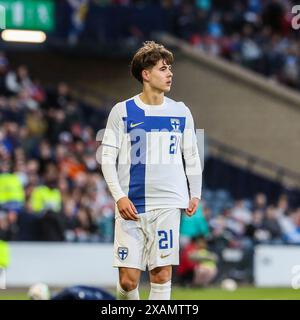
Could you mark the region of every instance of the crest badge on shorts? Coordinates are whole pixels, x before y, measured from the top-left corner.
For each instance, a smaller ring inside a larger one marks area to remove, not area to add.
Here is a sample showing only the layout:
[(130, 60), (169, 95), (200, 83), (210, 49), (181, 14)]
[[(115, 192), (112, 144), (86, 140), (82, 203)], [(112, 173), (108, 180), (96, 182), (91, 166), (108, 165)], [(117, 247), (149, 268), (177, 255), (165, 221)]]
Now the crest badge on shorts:
[(118, 247), (118, 255), (121, 260), (125, 260), (127, 258), (128, 254), (128, 248), (126, 247)]

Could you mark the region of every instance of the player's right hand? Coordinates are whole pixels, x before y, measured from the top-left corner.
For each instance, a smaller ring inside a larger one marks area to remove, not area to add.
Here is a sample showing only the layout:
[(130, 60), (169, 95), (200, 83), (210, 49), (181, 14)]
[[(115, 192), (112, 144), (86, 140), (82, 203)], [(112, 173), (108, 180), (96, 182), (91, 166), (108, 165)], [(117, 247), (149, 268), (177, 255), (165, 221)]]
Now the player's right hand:
[(132, 220), (136, 221), (139, 219), (138, 214), (138, 212), (132, 202), (128, 197), (123, 197), (117, 201), (117, 206), (120, 214), (123, 219), (128, 220)]

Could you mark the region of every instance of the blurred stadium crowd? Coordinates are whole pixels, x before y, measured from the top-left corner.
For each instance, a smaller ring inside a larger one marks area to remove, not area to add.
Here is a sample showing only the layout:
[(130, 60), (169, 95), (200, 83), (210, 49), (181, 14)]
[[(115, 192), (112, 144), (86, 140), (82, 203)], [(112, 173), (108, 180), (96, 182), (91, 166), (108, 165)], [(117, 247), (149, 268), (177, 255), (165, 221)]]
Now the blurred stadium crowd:
[(14, 70), (10, 68), (8, 58), (1, 52), (0, 59), (0, 208), (0, 238), (7, 240), (36, 240), (105, 241), (112, 241), (112, 223), (114, 212), (114, 204), (108, 193), (95, 158), (97, 143), (95, 138), (97, 130), (105, 125), (106, 116), (104, 112), (73, 97), (68, 85), (62, 82), (58, 84), (56, 88), (47, 88), (41, 85), (39, 81), (31, 77), (27, 67), (23, 65)]
[(273, 79), (295, 88), (300, 88), (300, 63), (299, 58), (300, 46), (298, 30), (292, 29), (292, 7), (300, 2), (289, 0), (231, 0), (227, 1), (215, 0), (198, 0), (194, 1), (183, 1), (179, 7), (179, 15), (176, 25), (176, 34), (188, 41), (194, 46), (205, 52), (215, 56), (219, 56), (242, 65)]
[(253, 259), (255, 246), (261, 244), (288, 245), (300, 245), (300, 208), (291, 208), (287, 196), (283, 193), (276, 203), (269, 203), (265, 193), (257, 193), (253, 199), (232, 199), (228, 191), (221, 189), (215, 191), (204, 189), (202, 202), (192, 219), (183, 214), (181, 226), (181, 263), (176, 272), (180, 283), (192, 282), (196, 285), (206, 285), (216, 279), (218, 268), (223, 270), (217, 275), (224, 278), (227, 276), (238, 281), (253, 281)]
[[(70, 8), (70, 22), (68, 39), (70, 43), (93, 38), (99, 42), (104, 37), (106, 43), (116, 40), (125, 45), (132, 46), (150, 38), (153, 31), (165, 31), (185, 40), (200, 50), (213, 56), (218, 56), (251, 69), (268, 77), (272, 80), (283, 83), (294, 88), (300, 89), (300, 69), (299, 54), (300, 50), (299, 31), (292, 28), (292, 20), (294, 16), (292, 12), (292, 7), (300, 2), (295, 0), (158, 0), (106, 0), (90, 0), (80, 1), (68, 0)], [(112, 14), (117, 17), (111, 25)]]

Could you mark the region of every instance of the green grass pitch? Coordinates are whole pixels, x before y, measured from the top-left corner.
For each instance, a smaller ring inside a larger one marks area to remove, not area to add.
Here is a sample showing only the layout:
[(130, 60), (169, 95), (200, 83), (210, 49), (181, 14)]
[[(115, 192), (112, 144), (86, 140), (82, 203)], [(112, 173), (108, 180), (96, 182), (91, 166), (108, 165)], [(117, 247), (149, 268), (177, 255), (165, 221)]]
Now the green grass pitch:
[[(265, 288), (245, 287), (241, 287), (232, 292), (226, 291), (220, 288), (216, 287), (202, 289), (194, 288), (188, 288), (174, 287), (172, 290), (172, 300), (300, 300), (300, 289), (296, 290), (291, 288)], [(8, 289), (6, 290), (0, 290), (0, 300), (27, 300), (26, 289), (12, 290), (14, 289)], [(149, 291), (149, 287), (141, 287), (140, 294), (141, 299), (146, 300), (148, 299)], [(114, 292), (114, 290), (112, 289), (108, 291)]]

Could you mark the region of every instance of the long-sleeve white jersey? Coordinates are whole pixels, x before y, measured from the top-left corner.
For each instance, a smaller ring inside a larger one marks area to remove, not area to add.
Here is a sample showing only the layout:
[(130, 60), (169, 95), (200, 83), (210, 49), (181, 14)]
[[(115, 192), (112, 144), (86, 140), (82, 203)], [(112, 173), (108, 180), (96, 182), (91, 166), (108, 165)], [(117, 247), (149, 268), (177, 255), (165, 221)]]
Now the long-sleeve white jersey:
[(113, 107), (109, 115), (102, 142), (102, 154), (101, 158), (103, 175), (116, 202), (122, 197), (127, 196), (134, 204), (139, 214), (153, 209), (166, 208), (187, 208), (189, 204), (189, 199), (195, 197), (201, 199), (202, 175), (201, 163), (198, 151), (193, 119), (189, 108), (182, 102), (177, 102), (165, 96), (162, 105), (148, 105), (142, 102), (138, 94), (128, 100), (118, 103)]

